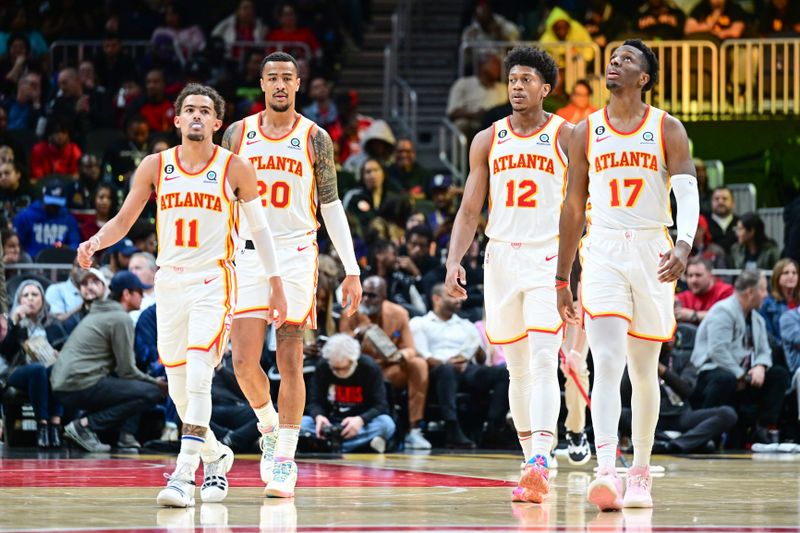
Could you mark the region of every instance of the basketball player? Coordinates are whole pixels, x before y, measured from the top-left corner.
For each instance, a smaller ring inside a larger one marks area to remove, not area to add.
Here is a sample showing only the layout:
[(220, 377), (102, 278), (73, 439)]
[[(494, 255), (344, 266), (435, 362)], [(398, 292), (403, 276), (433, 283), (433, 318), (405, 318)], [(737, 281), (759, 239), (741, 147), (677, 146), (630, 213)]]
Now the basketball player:
[(183, 422), (181, 446), (175, 470), (156, 499), (160, 505), (182, 507), (194, 506), (195, 472), (202, 457), (205, 470), (201, 496), (204, 502), (219, 502), (226, 496), (228, 487), (226, 476), (234, 461), (230, 448), (218, 442), (209, 427), (211, 412), (211, 385), (214, 369), (226, 347), (236, 296), (236, 273), (233, 266), (237, 236), (239, 206), (244, 211), (257, 252), (269, 275), (271, 289), (270, 306), (276, 310), (278, 324), (285, 319), (286, 305), (272, 237), (259, 198), (255, 172), (249, 162), (213, 144), (212, 134), (221, 127), (225, 102), (213, 88), (189, 83), (175, 101), (175, 126), (181, 130), (182, 141), (179, 146), (145, 158), (136, 171), (130, 191), (119, 213), (79, 247), (78, 258), (81, 267), (90, 267), (93, 253), (115, 243), (125, 235), (138, 217), (154, 189), (157, 195), (158, 272), (155, 279), (158, 331), (158, 352), (166, 369), (170, 395)]
[[(658, 62), (652, 51), (639, 40), (628, 40), (614, 52), (606, 71), (606, 86), (611, 92), (609, 104), (577, 125), (569, 146), (570, 163), (567, 195), (561, 215), (558, 270), (555, 280), (558, 292), (558, 308), (563, 319), (577, 323), (568, 277), (585, 220), (589, 226), (581, 245), (582, 267), (582, 303), (587, 337), (593, 354), (595, 375), (591, 409), (599, 471), (588, 490), (588, 499), (602, 510), (617, 510), (626, 507), (652, 507), (649, 462), (659, 410), (660, 396), (657, 370), (661, 344), (673, 337), (676, 325), (673, 311), (674, 283), (684, 271), (697, 226), (699, 207), (694, 165), (690, 156), (687, 135), (680, 121), (642, 101), (642, 93), (650, 89), (657, 80)], [(620, 406), (620, 383), (627, 360), (632, 389), (634, 463), (627, 475), (627, 488), (623, 501), (622, 485), (614, 469)], [(678, 201), (678, 243), (674, 248), (666, 227), (671, 227), (670, 188)], [(587, 198), (592, 198), (587, 216)]]
[(512, 415), (527, 462), (517, 489), (513, 493), (513, 500), (540, 503), (549, 490), (549, 458), (560, 408), (560, 392), (557, 377), (562, 321), (555, 307), (556, 295), (551, 279), (555, 272), (558, 243), (558, 221), (566, 183), (566, 153), (572, 126), (562, 118), (544, 111), (541, 103), (557, 82), (557, 67), (553, 59), (542, 50), (521, 46), (510, 51), (505, 60), (512, 113), (476, 135), (470, 149), (470, 170), (463, 199), (455, 220), (447, 263), (446, 288), (451, 296), (465, 300), (465, 269), (459, 264), (473, 239), (487, 193), (490, 208), (486, 233), (490, 238), (485, 254), (486, 337), (494, 344), (503, 344), (510, 377), (509, 397)]
[[(265, 495), (275, 497), (293, 497), (297, 474), (294, 458), (305, 401), (303, 373), (303, 329), (316, 327), (317, 242), (317, 201), (332, 242), (345, 267), (346, 277), (342, 285), (343, 306), (351, 316), (360, 306), (361, 292), (359, 270), (345, 213), (338, 195), (332, 142), (327, 132), (295, 111), (295, 98), (300, 86), (296, 61), (290, 54), (276, 52), (265, 57), (261, 65), (261, 87), (265, 94), (266, 110), (230, 125), (221, 144), (247, 159), (256, 169), (262, 206), (275, 237), (278, 257), (286, 290), (288, 309), (286, 322), (277, 329), (277, 365), (282, 378), (278, 401), (280, 416), (270, 401), (269, 382), (260, 364), (266, 326), (273, 313), (267, 305), (270, 289), (266, 275), (248, 239), (236, 258), (236, 265), (239, 276), (239, 297), (232, 327), (233, 359), (238, 383), (258, 417), (262, 448), (261, 477), (266, 484)], [(242, 238), (250, 239), (247, 225), (243, 223)]]

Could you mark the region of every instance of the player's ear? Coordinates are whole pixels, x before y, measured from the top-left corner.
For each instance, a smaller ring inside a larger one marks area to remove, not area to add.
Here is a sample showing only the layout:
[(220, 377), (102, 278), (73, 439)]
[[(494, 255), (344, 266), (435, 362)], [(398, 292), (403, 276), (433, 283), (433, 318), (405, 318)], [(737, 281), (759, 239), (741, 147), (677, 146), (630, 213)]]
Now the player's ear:
[(647, 73), (643, 73), (640, 78), (641, 83), (639, 87), (643, 87), (649, 83), (650, 77), (651, 76)]
[(550, 92), (551, 92), (552, 88), (550, 84), (545, 83), (542, 87), (543, 89), (543, 97), (547, 97)]
[(223, 121), (220, 119), (215, 119), (213, 125), (213, 131), (216, 132), (222, 127)]
[(180, 129), (180, 115), (178, 112), (173, 118), (173, 122), (175, 127), (179, 129)]
[(259, 82), (261, 90), (266, 93), (266, 90), (263, 75), (261, 78), (260, 76)]

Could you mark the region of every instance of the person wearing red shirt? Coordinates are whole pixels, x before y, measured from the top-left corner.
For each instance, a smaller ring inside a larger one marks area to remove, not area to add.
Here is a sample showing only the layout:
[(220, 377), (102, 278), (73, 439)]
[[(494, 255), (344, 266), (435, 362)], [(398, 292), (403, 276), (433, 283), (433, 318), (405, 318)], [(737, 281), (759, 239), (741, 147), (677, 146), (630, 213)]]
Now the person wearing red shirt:
[(78, 163), (82, 153), (77, 144), (71, 142), (70, 131), (64, 123), (59, 121), (53, 121), (48, 124), (48, 138), (39, 142), (33, 146), (31, 154), (31, 182), (35, 182), (44, 176), (55, 174), (62, 175), (67, 175), (77, 178), (78, 174)]
[[(284, 4), (281, 8), (279, 18), (280, 27), (272, 30), (267, 34), (266, 41), (292, 41), (305, 43), (310, 49), (312, 57), (306, 57), (305, 52), (299, 49), (292, 48), (291, 46), (284, 46), (280, 49), (296, 57), (303, 58), (308, 60), (319, 57), (320, 51), (320, 45), (314, 33), (308, 27), (298, 27), (297, 22), (297, 16), (294, 7), (288, 4)], [(269, 47), (266, 53), (271, 53)]]
[(699, 257), (694, 257), (689, 260), (686, 271), (686, 278), (688, 289), (676, 295), (675, 310), (676, 321), (698, 324), (704, 319), (708, 311), (715, 303), (732, 295), (734, 290), (733, 286), (715, 278), (712, 272), (712, 265), (709, 260)]
[(164, 72), (160, 69), (152, 69), (147, 73), (145, 81), (145, 93), (139, 101), (133, 103), (129, 109), (126, 121), (136, 115), (141, 115), (146, 120), (151, 132), (161, 133), (173, 131), (174, 127), (173, 121), (175, 114), (173, 103), (166, 96), (166, 84)]

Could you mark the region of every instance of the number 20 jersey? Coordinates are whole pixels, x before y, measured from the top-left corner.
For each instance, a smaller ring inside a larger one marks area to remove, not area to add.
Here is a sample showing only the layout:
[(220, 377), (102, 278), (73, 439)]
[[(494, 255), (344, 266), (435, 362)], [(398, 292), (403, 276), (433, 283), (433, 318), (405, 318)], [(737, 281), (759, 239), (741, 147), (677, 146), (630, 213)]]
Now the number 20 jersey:
[(510, 116), (493, 123), (491, 145), (488, 158), (489, 172), (489, 213), (486, 234), (492, 239), (514, 243), (539, 244), (546, 245), (554, 242), (558, 239), (559, 220), (566, 187), (567, 157), (559, 146), (559, 135), (566, 120), (552, 113), (546, 123), (537, 131), (524, 137), (515, 133), (511, 125)]
[(586, 150), (588, 165), (590, 208), (587, 213), (587, 223), (610, 229), (632, 230), (657, 229), (672, 226), (669, 174), (666, 167), (663, 128), (666, 112), (648, 105), (644, 117), (638, 127), (628, 134), (618, 131), (610, 125), (605, 107), (591, 114), (587, 119), (587, 146)]
[[(317, 213), (317, 193), (310, 153), (310, 134), (315, 123), (299, 114), (290, 133), (275, 139), (264, 134), (261, 128), (261, 113), (243, 118), (242, 137), (235, 153), (250, 161), (256, 170), (259, 191), (271, 231), (277, 240), (287, 240), (314, 234), (318, 228)], [(246, 220), (242, 220), (240, 234), (243, 239), (252, 239)]]

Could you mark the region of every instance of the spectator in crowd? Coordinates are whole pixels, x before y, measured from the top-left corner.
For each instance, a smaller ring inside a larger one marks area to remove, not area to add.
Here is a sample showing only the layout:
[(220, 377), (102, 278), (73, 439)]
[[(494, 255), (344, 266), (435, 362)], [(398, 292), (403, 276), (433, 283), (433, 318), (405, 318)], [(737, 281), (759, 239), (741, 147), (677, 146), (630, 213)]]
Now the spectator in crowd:
[(43, 36), (49, 42), (59, 39), (79, 40), (95, 34), (96, 23), (91, 10), (85, 5), (76, 0), (63, 0), (59, 2), (54, 2), (42, 5), (39, 13), (44, 15), (41, 28)]
[(7, 16), (3, 25), (4, 30), (0, 34), (0, 56), (13, 53), (14, 39), (21, 35), (25, 40), (32, 56), (37, 57), (44, 56), (48, 51), (48, 44), (40, 32), (34, 28), (32, 22), (35, 18), (31, 16), (28, 5), (19, 5), (11, 8), (6, 12)]
[(434, 205), (434, 210), (428, 215), (427, 220), (428, 224), (434, 232), (436, 241), (441, 245), (440, 239), (445, 233), (449, 236), (455, 216), (456, 212), (455, 206), (453, 200), (454, 194), (452, 177), (450, 175), (438, 174), (433, 176), (428, 186), (430, 193), (431, 199)]
[(27, 207), (39, 196), (35, 188), (31, 185), (29, 181), (22, 179), (22, 173), (14, 161), (0, 163), (0, 208), (1, 206), (6, 217), (13, 217), (19, 210)]
[(9, 44), (8, 53), (4, 53), (0, 54), (0, 87), (2, 87), (2, 94), (6, 96), (13, 94), (14, 87), (19, 81), (23, 75), (31, 69), (33, 63), (30, 58), (30, 45), (28, 39), (22, 34), (17, 33), (9, 36), (7, 40)]
[(99, 82), (105, 87), (112, 98), (125, 98), (125, 94), (120, 94), (120, 90), (126, 82), (137, 79), (138, 73), (135, 63), (127, 53), (122, 50), (122, 42), (118, 33), (109, 30), (105, 35), (102, 44), (102, 51), (94, 60), (95, 67)]
[[(361, 338), (361, 348), (363, 352), (373, 357), (382, 369), (384, 378), (391, 383), (393, 390), (408, 389), (408, 398), (410, 431), (405, 440), (405, 446), (410, 449), (430, 449), (432, 445), (423, 437), (421, 426), (424, 416), (429, 374), (426, 361), (417, 355), (409, 322), (408, 312), (398, 305), (387, 301), (387, 288), (385, 280), (377, 276), (371, 276), (363, 282), (363, 300), (358, 312), (351, 317), (342, 316), (339, 331)], [(378, 328), (369, 328), (374, 325)]]
[(257, 426), (258, 420), (256, 416), (239, 386), (233, 368), (230, 351), (223, 356), (221, 362), (215, 370), (211, 388), (212, 404), (212, 413), (210, 423), (210, 427), (220, 441), (236, 452), (252, 452), (261, 434)]
[(542, 44), (556, 44), (561, 42), (578, 43), (587, 45), (576, 49), (571, 46), (549, 47), (550, 52), (556, 60), (560, 68), (564, 68), (567, 60), (582, 56), (588, 62), (594, 58), (594, 52), (590, 46), (593, 42), (591, 35), (581, 23), (575, 20), (565, 11), (558, 7), (554, 7), (545, 21), (546, 29), (539, 39)]
[(767, 270), (772, 269), (780, 256), (780, 251), (776, 243), (766, 236), (763, 220), (755, 213), (747, 213), (742, 215), (736, 223), (735, 230), (737, 242), (731, 246), (730, 252), (733, 268), (744, 269), (757, 268)]
[(183, 18), (180, 8), (176, 5), (172, 3), (168, 3), (164, 9), (164, 17), (163, 24), (155, 29), (151, 37), (151, 41), (155, 42), (160, 38), (167, 38), (179, 47), (184, 57), (189, 57), (203, 50), (206, 44), (205, 37), (202, 28), (197, 25), (185, 26), (182, 24)]
[(59, 354), (52, 343), (63, 343), (64, 337), (56, 321), (50, 316), (41, 283), (34, 280), (26, 280), (19, 285), (13, 299), (13, 307), (9, 317), (8, 334), (0, 346), (0, 351), (10, 367), (7, 384), (25, 392), (33, 407), (37, 422), (37, 445), (41, 448), (61, 448), (61, 418), (64, 409), (54, 397), (48, 381), (51, 367)]
[(712, 273), (712, 265), (709, 260), (698, 257), (692, 257), (688, 263), (685, 275), (688, 289), (676, 295), (675, 300), (675, 316), (677, 321), (698, 324), (706, 317), (710, 309), (718, 302), (731, 296), (734, 291), (733, 286), (718, 279)]
[(791, 380), (791, 386), (790, 390), (794, 391), (797, 398), (798, 406), (798, 416), (800, 419), (800, 307), (797, 307), (782, 314), (780, 321), (780, 328), (782, 339), (782, 345)]
[(141, 251), (134, 245), (132, 239), (125, 238), (108, 248), (106, 257), (107, 263), (101, 269), (108, 278), (112, 278), (117, 273), (128, 269), (130, 259), (132, 255)]
[(711, 196), (712, 194), (708, 187), (708, 176), (705, 161), (699, 158), (693, 158), (696, 170), (701, 215), (705, 216), (711, 213)]
[(430, 227), (425, 224), (420, 224), (408, 229), (405, 235), (405, 245), (398, 256), (397, 265), (399, 269), (418, 281), (436, 267), (441, 263), (436, 258), (431, 255), (433, 240), (433, 233)]
[(646, 38), (650, 39), (671, 40), (677, 40), (683, 38), (686, 17), (683, 11), (676, 6), (669, 0), (649, 0), (641, 7), (636, 24), (635, 29)]
[(138, 427), (139, 415), (157, 404), (167, 393), (166, 381), (148, 376), (136, 368), (134, 353), (134, 327), (127, 313), (139, 307), (145, 287), (131, 272), (121, 272), (112, 279), (109, 286), (110, 294), (109, 299), (95, 302), (88, 316), (80, 322), (69, 338), (52, 370), (51, 383), (56, 395), (65, 406), (84, 411), (86, 415), (69, 423), (65, 428), (65, 436), (89, 452), (109, 451), (110, 447), (100, 442), (95, 432), (120, 428), (117, 446), (121, 448), (140, 448), (135, 436)]
[(81, 143), (85, 144), (86, 136), (91, 129), (106, 127), (112, 123), (111, 102), (104, 90), (97, 87), (85, 91), (77, 69), (68, 66), (59, 72), (57, 80), (59, 90), (55, 97), (48, 103), (48, 120), (58, 121), (67, 125)]
[(93, 215), (94, 207), (94, 192), (98, 186), (101, 175), (101, 167), (98, 159), (94, 154), (84, 153), (79, 161), (79, 172), (78, 179), (72, 182), (67, 185), (67, 206), (70, 211), (77, 219), (80, 227), (86, 219), (85, 217)]
[[(303, 58), (309, 60), (313, 58), (319, 59), (321, 55), (320, 45), (312, 30), (307, 27), (302, 26), (298, 26), (298, 17), (295, 9), (291, 4), (285, 3), (279, 7), (279, 14), (278, 19), (279, 27), (271, 30), (266, 37), (266, 41), (301, 42), (308, 46), (312, 57), (307, 57), (304, 49), (290, 45), (281, 49), (296, 58)], [(266, 54), (276, 50), (273, 48), (268, 48)]]
[(145, 83), (145, 94), (132, 104), (128, 110), (129, 116), (140, 114), (148, 124), (150, 131), (160, 133), (173, 131), (174, 127), (173, 121), (175, 114), (174, 106), (166, 95), (166, 82), (163, 70), (156, 68), (147, 72)]
[(47, 130), (47, 139), (41, 141), (34, 145), (31, 154), (31, 181), (35, 183), (41, 178), (50, 175), (59, 175), (77, 178), (78, 174), (78, 162), (82, 154), (77, 144), (71, 141), (71, 132), (66, 124), (58, 120), (48, 121)]
[(370, 158), (365, 161), (360, 170), (361, 187), (349, 190), (344, 196), (343, 203), (345, 210), (353, 215), (359, 222), (362, 228), (367, 227), (370, 222), (380, 214), (381, 210), (386, 204), (388, 199), (392, 198), (394, 194), (392, 183), (387, 181), (385, 168), (378, 160)]
[[(466, 272), (466, 281), (465, 288), (467, 292), (467, 298), (461, 304), (458, 314), (475, 322), (480, 321), (483, 316), (484, 301), (483, 282), (483, 255), (481, 251), (479, 236), (476, 236), (466, 253), (462, 264)], [(446, 268), (445, 264), (440, 264), (425, 275), (422, 281), (422, 288), (429, 302), (432, 298), (432, 292), (435, 285), (445, 278)]]
[(85, 218), (80, 227), (81, 239), (87, 240), (98, 231), (107, 222), (117, 213), (117, 200), (111, 185), (107, 184), (100, 184), (94, 191), (92, 200), (93, 204), (93, 215)]
[(448, 97), (446, 115), (469, 139), (477, 132), (484, 114), (488, 110), (508, 101), (507, 87), (501, 81), (501, 63), (499, 57), (493, 54), (486, 54), (480, 58), (477, 75), (458, 78), (450, 88)]
[(387, 287), (387, 294), (390, 301), (403, 307), (408, 313), (421, 314), (426, 307), (422, 291), (414, 278), (398, 268), (397, 247), (393, 242), (381, 239), (373, 243), (371, 247), (372, 257), (370, 258), (368, 272), (383, 279)]
[(756, 312), (760, 308), (767, 293), (767, 284), (763, 274), (754, 270), (744, 270), (736, 280), (734, 295), (716, 304), (701, 323), (697, 331), (691, 362), (699, 371), (698, 380), (692, 401), (696, 408), (704, 408), (730, 405), (736, 408), (744, 429), (756, 424), (755, 432), (751, 437), (754, 442), (769, 442), (768, 430), (776, 427), (789, 383), (789, 376), (785, 367), (774, 365), (764, 318)]
[(311, 104), (303, 108), (303, 115), (327, 131), (331, 136), (333, 142), (336, 144), (342, 135), (341, 126), (339, 119), (338, 109), (335, 103), (331, 97), (331, 83), (323, 77), (317, 76), (312, 79), (310, 83), (309, 94), (312, 100)]
[(235, 96), (236, 117), (242, 117), (257, 113), (264, 110), (263, 92), (260, 88), (261, 70), (261, 61), (264, 54), (260, 51), (251, 51), (244, 53), (245, 59), (242, 63), (240, 71), (236, 81)]
[(323, 439), (332, 435), (336, 439), (341, 438), (341, 451), (349, 453), (367, 446), (377, 453), (384, 453), (388, 441), (394, 436), (396, 425), (389, 413), (382, 369), (369, 357), (362, 354), (358, 342), (348, 335), (336, 334), (329, 338), (321, 350), (322, 356), (311, 379), (309, 397), (301, 424), (302, 429)]
[(341, 314), (336, 302), (336, 290), (342, 279), (344, 274), (336, 260), (328, 255), (320, 254), (318, 261), (318, 274), (316, 295), (317, 317), (317, 330), (307, 329), (303, 333), (304, 347), (303, 351), (305, 359), (316, 360), (321, 354), (320, 348), (328, 338), (338, 332), (338, 324)]
[(144, 220), (140, 218), (137, 222), (135, 222), (129, 233), (129, 237), (135, 247), (143, 252), (147, 252), (153, 255), (157, 255), (157, 239), (156, 228), (154, 224), (148, 220)]
[(43, 115), (42, 94), (42, 77), (40, 73), (34, 71), (30, 71), (22, 75), (16, 88), (14, 100), (8, 100), (5, 105), (8, 115), (8, 130), (12, 131), (23, 130), (35, 130), (40, 119)]
[(720, 246), (729, 254), (731, 247), (737, 239), (734, 229), (736, 227), (738, 219), (733, 212), (735, 204), (733, 193), (726, 186), (721, 186), (714, 190), (711, 197), (711, 218), (708, 222), (712, 241)]
[(772, 272), (770, 287), (770, 292), (765, 299), (759, 311), (765, 320), (767, 331), (772, 341), (777, 344), (782, 342), (781, 328), (781, 317), (788, 311), (797, 307), (800, 303), (800, 283), (798, 283), (798, 263), (790, 258), (783, 258), (776, 262)]
[(61, 246), (76, 249), (81, 241), (76, 221), (66, 208), (65, 187), (59, 180), (49, 180), (42, 189), (43, 196), (42, 200), (36, 200), (28, 207), (19, 212), (14, 219), (14, 227), (19, 236), (23, 249), (35, 258), (40, 251), (48, 247)]
[[(713, 441), (720, 439), (721, 435), (734, 427), (738, 419), (736, 412), (731, 406), (726, 405), (694, 410), (690, 405), (689, 401), (693, 394), (697, 378), (697, 370), (689, 363), (673, 357), (673, 341), (662, 345), (658, 370), (660, 386), (660, 403), (656, 439), (653, 445), (653, 452), (664, 454), (681, 454), (714, 451)], [(631, 417), (630, 408), (624, 408), (620, 424), (625, 428), (621, 432), (630, 437)], [(623, 384), (623, 397), (631, 397), (630, 381), (626, 374)], [(669, 432), (679, 432), (679, 436), (672, 438)]]
[(431, 172), (418, 162), (414, 142), (409, 138), (400, 138), (397, 142), (395, 149), (395, 161), (388, 169), (389, 181), (399, 186), (401, 190), (409, 194), (415, 199), (420, 199), (428, 195), (427, 190), (431, 177)]
[(242, 54), (242, 49), (233, 46), (235, 42), (249, 42), (258, 43), (264, 41), (269, 28), (256, 16), (254, 0), (240, 0), (235, 12), (218, 23), (211, 32), (212, 36), (221, 37), (225, 43), (230, 55), (234, 58), (239, 58)]
[(557, 114), (573, 124), (576, 124), (598, 109), (591, 104), (591, 98), (593, 91), (590, 84), (585, 80), (577, 80), (570, 95), (570, 103), (558, 110)]
[(583, 21), (583, 25), (592, 39), (601, 49), (605, 47), (608, 42), (615, 40), (617, 36), (625, 33), (628, 29), (628, 24), (624, 17), (620, 16), (619, 12), (615, 6), (605, 0), (590, 0)]
[(684, 30), (686, 38), (693, 38), (706, 39), (710, 37), (720, 41), (727, 39), (739, 39), (745, 31), (746, 14), (736, 2), (729, 0), (702, 0), (692, 10), (685, 23)]
[(56, 319), (63, 320), (83, 304), (83, 300), (80, 293), (80, 282), (82, 278), (82, 270), (75, 258), (68, 279), (62, 282), (54, 283), (48, 286), (44, 296), (49, 307), (49, 311)]
[(158, 269), (155, 256), (147, 252), (137, 252), (131, 255), (128, 266), (128, 270), (138, 277), (141, 283), (151, 287), (145, 290), (144, 288), (142, 301), (139, 309), (128, 313), (135, 324), (143, 311), (155, 304), (154, 279)]
[(730, 267), (730, 262), (728, 256), (723, 248), (712, 241), (708, 221), (706, 217), (701, 214), (698, 219), (698, 228), (695, 235), (691, 256), (695, 257), (700, 257), (709, 261), (714, 268), (722, 269)]
[(78, 281), (79, 293), (82, 300), (81, 304), (63, 315), (62, 321), (64, 329), (67, 333), (71, 333), (80, 322), (90, 312), (92, 304), (99, 300), (105, 299), (107, 289), (107, 281), (102, 273), (97, 268), (91, 268), (87, 270), (80, 269), (78, 276)]
[(788, 37), (797, 36), (800, 32), (800, 4), (786, 0), (768, 0), (758, 20), (758, 31), (761, 37)]
[(350, 172), (357, 173), (370, 158), (377, 160), (383, 167), (390, 166), (396, 143), (396, 139), (390, 127), (386, 121), (382, 120), (374, 120), (369, 126), (360, 136), (360, 151), (348, 157), (344, 164), (344, 169)]
[(488, 419), (488, 434), (499, 433), (506, 425), (506, 418), (509, 408), (508, 392), (509, 384), (508, 372), (505, 368), (485, 365), (485, 355), (480, 349), (480, 337), (475, 324), (455, 314), (461, 308), (461, 302), (445, 293), (444, 284), (440, 282), (433, 287), (432, 294), (433, 309), (424, 316), (412, 319), (410, 324), (418, 354), (426, 359), (430, 368), (431, 387), (435, 389), (442, 416), (446, 424), (448, 446), (454, 447), (475, 447), (473, 443), (462, 433), (457, 416), (456, 391), (467, 392), (472, 398), (489, 399)]
[(148, 139), (150, 135), (150, 127), (147, 120), (142, 115), (132, 115), (127, 121), (125, 128), (126, 138), (111, 145), (106, 151), (103, 160), (103, 170), (105, 179), (123, 188), (123, 184), (127, 184), (132, 173), (149, 153), (148, 144)]
[(520, 30), (516, 25), (509, 21), (501, 15), (493, 12), (490, 2), (478, 2), (475, 8), (472, 21), (463, 31), (461, 37), (461, 44), (467, 44), (477, 48), (484, 43), (496, 41), (505, 41), (510, 42), (517, 41), (520, 36)]
[(79, 63), (77, 71), (84, 92), (89, 93), (96, 90), (110, 98), (110, 96), (105, 86), (101, 84), (98, 80), (95, 66), (93, 61), (89, 59), (84, 59)]
[[(19, 263), (33, 263), (33, 259), (27, 253), (22, 250), (18, 236), (14, 230), (6, 227), (1, 227), (0, 233), (2, 244), (2, 262), (4, 266), (4, 278), (0, 278), (2, 285), (0, 291), (5, 292), (5, 280), (17, 275), (31, 271), (24, 271), (20, 269), (15, 269), (13, 266)], [(2, 327), (0, 324), (0, 331)]]

